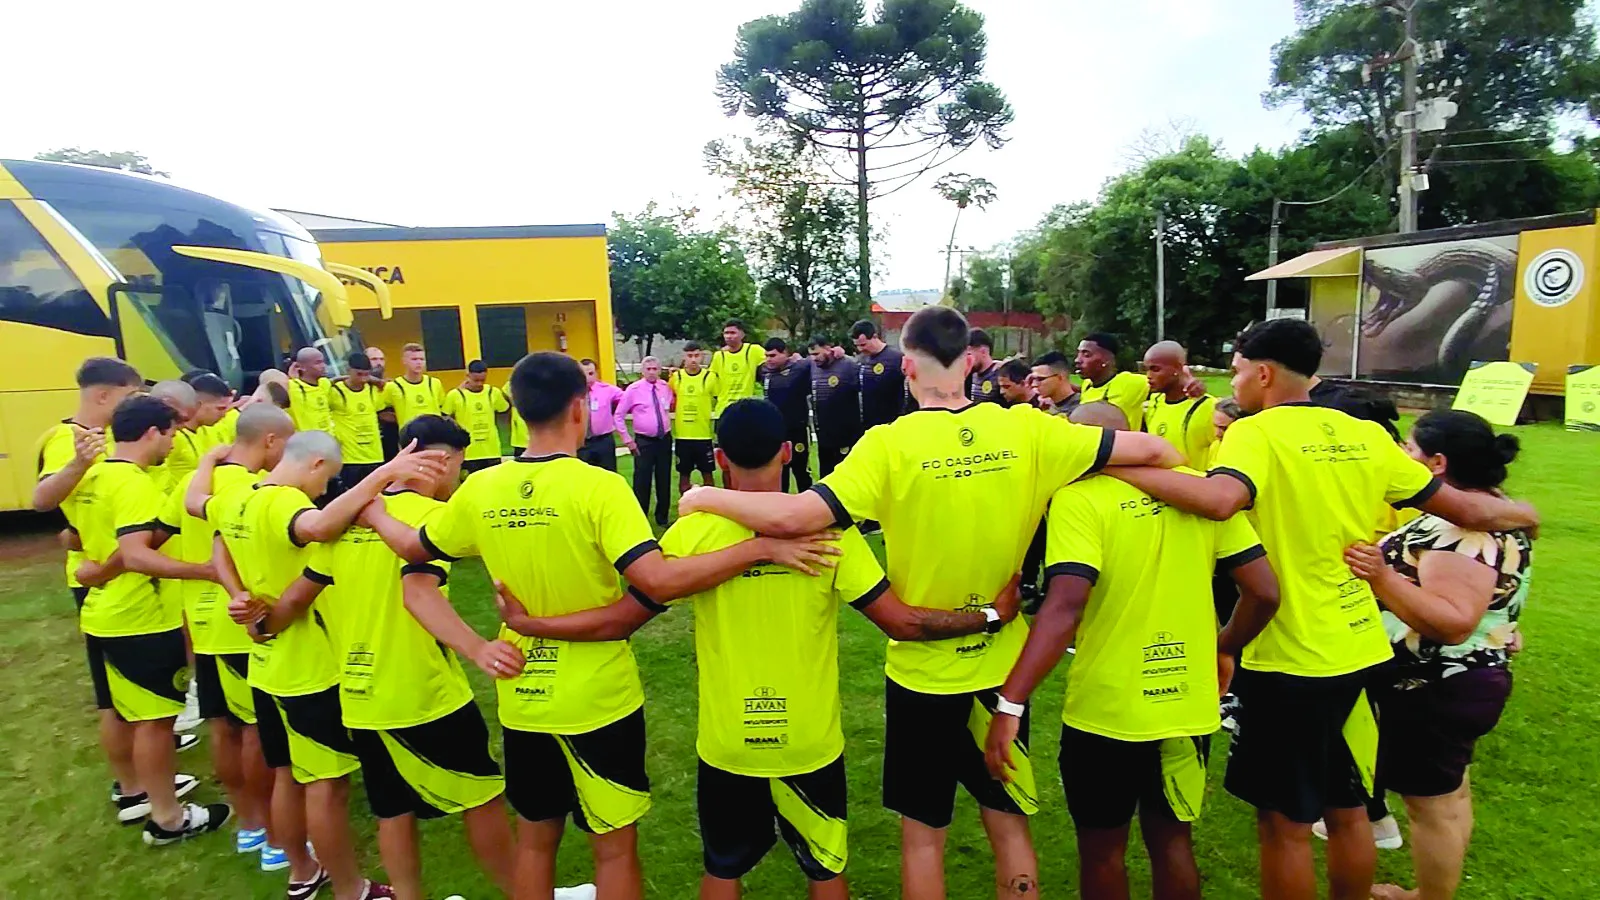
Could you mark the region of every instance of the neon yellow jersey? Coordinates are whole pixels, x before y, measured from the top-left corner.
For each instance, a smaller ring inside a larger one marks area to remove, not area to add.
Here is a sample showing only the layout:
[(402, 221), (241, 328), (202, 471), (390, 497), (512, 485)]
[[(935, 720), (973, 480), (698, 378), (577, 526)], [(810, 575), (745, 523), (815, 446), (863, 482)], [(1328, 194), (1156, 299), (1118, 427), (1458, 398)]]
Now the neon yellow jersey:
[[(82, 478), (76, 493), (80, 535), (87, 558), (104, 563), (116, 551), (120, 535), (159, 530), (165, 499), (149, 474), (134, 462), (109, 458), (93, 465)], [(162, 602), (153, 578), (136, 572), (122, 572), (104, 585), (90, 589), (79, 618), (82, 632), (99, 637), (116, 637), (158, 633), (182, 627), (181, 610)]]
[(1245, 668), (1307, 676), (1331, 676), (1349, 673), (1392, 658), (1371, 586), (1351, 573), (1342, 556), (1350, 544), (1372, 541), (1379, 505), (1419, 505), (1439, 488), (1428, 469), (1408, 456), (1378, 424), (1356, 419), (1338, 411), (1303, 403), (1272, 407), (1235, 422), (1225, 434), (1210, 474), (1236, 477), (1250, 489), (1253, 505), (1251, 516), (1280, 580), (1281, 607), (1261, 635), (1244, 650)]
[[(1050, 496), (1062, 486), (1103, 466), (1109, 457), (1115, 433), (1042, 413), (1028, 405), (1004, 408), (992, 403), (973, 403), (959, 410), (921, 409), (869, 430), (837, 468), (814, 488), (829, 504), (841, 525), (872, 518), (882, 523), (890, 582), (905, 603), (926, 608), (972, 611), (987, 605), (1018, 572)], [(885, 671), (897, 684), (925, 693), (950, 694), (993, 688), (1004, 682), (1026, 639), (1027, 623), (1019, 617), (994, 635), (982, 634), (929, 642), (889, 642)]]
[[(183, 609), (195, 653), (214, 654), (249, 653), (255, 644), (243, 625), (236, 624), (229, 616), (227, 608), (230, 600), (223, 586), (211, 581), (162, 579), (159, 586), (164, 596), (172, 591), (172, 600)], [(208, 563), (212, 558), (215, 529), (208, 521), (188, 515), (184, 507), (184, 497), (195, 475), (192, 471), (180, 481), (169, 496), (161, 519), (164, 525), (176, 528), (176, 533), (160, 549), (169, 556), (190, 563)], [(222, 462), (213, 469), (212, 493), (219, 494), (253, 485), (261, 476), (236, 463)]]
[[(36, 466), (36, 481), (54, 475), (72, 462), (76, 456), (76, 430), (82, 427), (68, 419), (50, 427), (40, 438)], [(81, 481), (60, 504), (60, 509), (67, 521), (69, 527), (77, 532), (78, 490), (81, 485)], [(66, 578), (69, 589), (82, 587), (74, 575), (84, 559), (83, 551), (69, 550), (66, 554)], [(113, 452), (113, 443), (107, 438), (106, 451)], [(103, 453), (96, 458), (96, 463), (106, 458)]]
[(163, 495), (173, 490), (177, 483), (193, 473), (197, 467), (200, 457), (208, 447), (204, 434), (179, 427), (174, 430), (171, 451), (161, 464), (149, 467), (147, 471)]
[(1076, 638), (1077, 654), (1069, 668), (1063, 723), (1074, 728), (1122, 741), (1141, 742), (1214, 733), (1220, 726), (1216, 661), (1217, 620), (1213, 602), (1212, 575), (1266, 555), (1243, 513), (1219, 523), (1179, 511), (1112, 477), (1096, 476), (1061, 488), (1050, 503), (1045, 576), (1078, 575), (1094, 583)]
[[(888, 589), (888, 582), (870, 547), (854, 528), (842, 536), (835, 568), (816, 578), (776, 565), (758, 565), (713, 589), (678, 601), (694, 603), (694, 632), (699, 683), (698, 751), (700, 758), (716, 768), (752, 777), (781, 777), (815, 771), (844, 753), (838, 678), (837, 614), (841, 603), (864, 607)], [(697, 512), (678, 520), (661, 539), (663, 552), (672, 558), (716, 552), (752, 537), (755, 533), (725, 518)]]
[(756, 381), (759, 367), (765, 360), (765, 352), (763, 348), (747, 342), (736, 352), (718, 350), (713, 353), (708, 372), (716, 381), (711, 387), (715, 401), (712, 417), (717, 417), (730, 405), (740, 399), (757, 396)]
[(495, 386), (487, 386), (481, 391), (469, 391), (460, 387), (450, 390), (444, 397), (443, 414), (453, 418), (471, 435), (471, 442), (466, 451), (466, 459), (471, 460), (500, 458), (502, 454), (500, 438), (495, 415), (509, 411), (510, 405), (505, 392)]
[(202, 447), (202, 453), (206, 450), (219, 445), (233, 443), (237, 436), (237, 424), (240, 413), (238, 409), (229, 408), (217, 422), (199, 429)]
[[(526, 457), (472, 474), (450, 499), (443, 513), (419, 529), (424, 546), (438, 559), (481, 556), (492, 578), (505, 583), (533, 616), (555, 616), (609, 605), (622, 594), (619, 572), (641, 556), (658, 548), (650, 525), (626, 481), (616, 473), (563, 456)], [(621, 719), (641, 706), (644, 696), (629, 642), (574, 642), (529, 638), (503, 628), (500, 637), (518, 645), (528, 662), (520, 678), (497, 681), (501, 722), (506, 728), (562, 734), (584, 733)]]
[(384, 388), (384, 395), (390, 407), (395, 410), (397, 422), (401, 428), (420, 415), (442, 415), (444, 390), (439, 379), (425, 374), (422, 381), (414, 383), (402, 376), (388, 382)]
[(344, 463), (371, 464), (383, 462), (383, 448), (377, 413), (390, 407), (385, 394), (372, 384), (367, 384), (359, 391), (350, 389), (342, 381), (333, 383), (329, 393), (329, 408), (333, 419), (334, 433), (340, 445)]
[(1189, 465), (1203, 469), (1208, 464), (1215, 435), (1213, 420), (1216, 402), (1214, 397), (1187, 398), (1177, 403), (1170, 403), (1162, 393), (1152, 393), (1145, 410), (1144, 430), (1162, 438), (1185, 455)]
[[(404, 728), (436, 720), (471, 701), (472, 691), (457, 655), (437, 641), (405, 608), (401, 573), (408, 569), (435, 572), (443, 582), (448, 573), (448, 562), (410, 568), (370, 529), (355, 525), (311, 562), (311, 571), (330, 584), (317, 601), (336, 639), (335, 654), (340, 663), (340, 693), (344, 724), (351, 728), (374, 729)], [(418, 528), (443, 512), (445, 504), (410, 491), (383, 495), (382, 501), (390, 515), (410, 526)]]
[[(294, 518), (315, 507), (303, 491), (291, 486), (259, 484), (252, 489), (237, 489), (213, 496), (207, 516), (215, 522), (246, 589), (275, 603), (285, 589), (309, 568), (316, 545), (301, 545), (292, 534)], [(277, 696), (296, 696), (324, 691), (339, 681), (328, 629), (314, 602), (310, 610), (268, 641), (253, 644), (248, 679), (251, 686)]]
[(1109, 402), (1122, 410), (1127, 417), (1131, 430), (1142, 430), (1145, 403), (1150, 394), (1148, 380), (1143, 376), (1133, 372), (1118, 372), (1104, 384), (1097, 386), (1091, 384), (1085, 379), (1081, 389), (1080, 404), (1101, 401)]
[(675, 413), (672, 425), (673, 435), (679, 439), (698, 440), (714, 440), (713, 421), (713, 412), (718, 381), (709, 369), (703, 369), (692, 375), (682, 370), (675, 371), (668, 377), (668, 383), (675, 395)]
[(1386, 504), (1380, 507), (1377, 530), (1374, 537), (1378, 541), (1401, 528), (1422, 515), (1421, 510), (1416, 508), (1397, 509)]
[(333, 433), (333, 422), (330, 406), (331, 381), (324, 376), (313, 385), (296, 378), (287, 382), (290, 399), (289, 413), (298, 431), (317, 430)]
[(508, 385), (507, 398), (511, 406), (509, 417), (510, 421), (509, 438), (512, 450), (519, 452), (527, 448), (529, 441), (528, 426), (516, 409), (514, 398), (510, 393)]

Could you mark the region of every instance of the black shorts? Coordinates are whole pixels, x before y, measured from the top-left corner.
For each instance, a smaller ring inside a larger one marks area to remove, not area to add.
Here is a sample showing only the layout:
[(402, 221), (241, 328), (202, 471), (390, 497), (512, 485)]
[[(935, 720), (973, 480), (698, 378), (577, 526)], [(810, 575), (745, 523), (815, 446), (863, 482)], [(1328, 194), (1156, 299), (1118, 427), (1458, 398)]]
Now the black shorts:
[(345, 776), (359, 768), (354, 746), (347, 728), (343, 725), (338, 686), (333, 686), (317, 693), (279, 698), (256, 688), (253, 692), (258, 730), (264, 759), (270, 768), (291, 768), (296, 781), (302, 784)]
[(1404, 691), (1393, 680), (1377, 685), (1372, 693), (1379, 712), (1379, 743), (1377, 775), (1379, 788), (1406, 796), (1430, 797), (1452, 793), (1460, 787), (1473, 757), (1476, 741), (1496, 727), (1512, 689), (1512, 673), (1504, 667), (1472, 669)]
[(382, 820), (410, 814), (422, 819), (437, 818), (479, 807), (504, 793), (505, 783), (499, 766), (490, 753), (488, 728), (475, 702), (470, 701), (456, 710), (432, 721), (409, 727), (377, 730), (351, 729), (351, 735), (360, 764), (366, 793), (374, 816)]
[(735, 774), (699, 761), (697, 804), (705, 871), (715, 878), (737, 880), (754, 868), (775, 844), (775, 832), (781, 835), (805, 876), (812, 881), (829, 881), (843, 872), (847, 857), (846, 772), (842, 756), (819, 769), (798, 775), (778, 777), (757, 777)]
[(679, 438), (676, 443), (676, 471), (683, 477), (694, 471), (699, 471), (708, 475), (714, 472), (713, 441), (709, 439), (687, 439)]
[(1063, 725), (1059, 763), (1068, 810), (1076, 826), (1081, 829), (1114, 829), (1128, 826), (1139, 810), (1172, 821), (1190, 822), (1198, 817), (1203, 800), (1206, 767), (1209, 756), (1209, 736), (1138, 742), (1118, 740)]
[(1376, 726), (1371, 724), (1372, 740), (1352, 745), (1343, 731), (1353, 716), (1371, 723), (1371, 708), (1366, 688), (1371, 678), (1370, 669), (1332, 677), (1308, 677), (1239, 668), (1232, 687), (1239, 704), (1236, 716), (1239, 730), (1231, 743), (1224, 789), (1259, 810), (1275, 811), (1297, 823), (1310, 824), (1323, 817), (1325, 810), (1362, 808), (1369, 797), (1361, 771), (1371, 772), (1376, 764)]
[(195, 653), (195, 678), (197, 689), (199, 714), (202, 719), (225, 718), (236, 726), (253, 725), (256, 721), (253, 693), (248, 684), (249, 653), (226, 654), (222, 655)]
[(1012, 814), (1029, 815), (1038, 810), (1035, 782), (1027, 755), (1030, 714), (1025, 712), (1021, 721), (1017, 746), (1012, 749), (1019, 768), (1013, 781), (1006, 784), (992, 777), (985, 764), (982, 738), (975, 733), (973, 722), (981, 722), (986, 735), (988, 718), (992, 717), (998, 689), (947, 695), (926, 694), (911, 690), (886, 678), (886, 728), (883, 781), (883, 803), (889, 810), (933, 828), (947, 828), (952, 821), (957, 785), (962, 786), (983, 807)]
[(469, 474), (474, 473), (494, 466), (500, 464), (502, 460), (498, 457), (475, 459), (465, 460), (462, 465), (462, 472)]
[(79, 586), (70, 588), (77, 609), (80, 611), (83, 607), (90, 589), (86, 587)]
[(97, 708), (113, 710), (123, 721), (138, 722), (175, 717), (181, 713), (185, 704), (190, 675), (186, 647), (181, 628), (150, 634), (113, 637), (86, 636), (91, 676)]
[(570, 736), (503, 728), (507, 799), (520, 817), (532, 821), (549, 821), (571, 816), (578, 827), (591, 834), (605, 834), (634, 824), (650, 809), (650, 785), (645, 769), (645, 720), (642, 706), (623, 718), (585, 733)]

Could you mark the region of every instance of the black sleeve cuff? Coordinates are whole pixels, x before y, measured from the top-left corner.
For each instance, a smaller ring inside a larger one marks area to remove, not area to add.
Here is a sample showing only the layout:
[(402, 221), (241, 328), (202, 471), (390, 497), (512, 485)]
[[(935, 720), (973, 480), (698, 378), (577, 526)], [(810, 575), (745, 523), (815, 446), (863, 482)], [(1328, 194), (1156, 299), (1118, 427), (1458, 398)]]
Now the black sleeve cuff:
[(334, 579), (328, 575), (307, 567), (302, 571), (302, 577), (312, 582), (326, 587), (334, 584)]
[(1219, 572), (1230, 572), (1235, 569), (1246, 564), (1265, 557), (1267, 552), (1261, 544), (1257, 544), (1247, 549), (1218, 560), (1216, 565)]
[(128, 535), (148, 531), (154, 532), (162, 529), (163, 525), (157, 520), (152, 520), (147, 522), (128, 525), (117, 528), (115, 533), (118, 538)]
[(175, 536), (181, 532), (181, 526), (169, 523), (164, 520), (158, 519), (156, 521), (158, 529), (165, 532), (170, 535)]
[(424, 574), (436, 577), (440, 586), (448, 584), (448, 573), (444, 568), (432, 563), (421, 563), (419, 564), (408, 564), (402, 567), (402, 576), (414, 574)]
[(624, 553), (615, 561), (614, 566), (619, 573), (624, 571), (635, 562), (643, 556), (660, 549), (658, 542), (654, 538), (642, 542)]
[(1102, 470), (1109, 462), (1114, 446), (1116, 432), (1106, 427), (1102, 432), (1102, 438), (1093, 464), (1086, 474), (1093, 474)]
[(834, 516), (834, 526), (841, 529), (850, 528), (855, 522), (831, 488), (825, 484), (818, 483), (813, 485), (809, 489), (823, 499)]
[(658, 615), (668, 611), (669, 607), (654, 600), (636, 588), (630, 587), (627, 594), (653, 615)]
[(889, 590), (890, 585), (887, 578), (883, 578), (863, 595), (850, 602), (850, 606), (859, 611), (867, 608)]
[(1254, 507), (1257, 497), (1257, 487), (1249, 476), (1238, 470), (1225, 467), (1219, 467), (1211, 470), (1207, 473), (1207, 477), (1222, 475), (1232, 477), (1239, 481), (1246, 487), (1249, 494), (1249, 502), (1244, 509), (1250, 509)]
[(290, 541), (295, 547), (302, 548), (306, 547), (309, 542), (304, 542), (300, 540), (296, 534), (295, 524), (301, 516), (310, 511), (310, 508), (298, 510), (291, 518), (287, 527), (287, 534)]
[(423, 548), (432, 558), (450, 562), (454, 562), (459, 561), (458, 558), (445, 553), (435, 545), (428, 535), (426, 525), (419, 530), (419, 540)]
[(1100, 573), (1097, 568), (1083, 563), (1069, 562), (1050, 565), (1044, 570), (1043, 577), (1044, 584), (1048, 585), (1051, 579), (1057, 576), (1076, 576), (1088, 581), (1090, 585), (1096, 584)]
[(1443, 484), (1439, 478), (1435, 477), (1421, 490), (1410, 498), (1392, 505), (1397, 509), (1419, 508), (1434, 496), (1442, 488)]

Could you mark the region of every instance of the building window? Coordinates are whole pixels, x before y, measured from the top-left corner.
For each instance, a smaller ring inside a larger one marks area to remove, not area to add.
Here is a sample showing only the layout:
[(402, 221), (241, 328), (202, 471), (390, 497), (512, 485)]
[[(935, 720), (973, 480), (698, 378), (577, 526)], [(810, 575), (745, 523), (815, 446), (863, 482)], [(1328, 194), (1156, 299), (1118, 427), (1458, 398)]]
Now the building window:
[(521, 305), (508, 306), (485, 306), (477, 308), (480, 337), (481, 357), (490, 368), (503, 368), (512, 367), (528, 353), (528, 343), (525, 311)]
[(459, 308), (420, 309), (422, 340), (430, 369), (445, 370), (460, 370), (466, 368), (463, 353)]

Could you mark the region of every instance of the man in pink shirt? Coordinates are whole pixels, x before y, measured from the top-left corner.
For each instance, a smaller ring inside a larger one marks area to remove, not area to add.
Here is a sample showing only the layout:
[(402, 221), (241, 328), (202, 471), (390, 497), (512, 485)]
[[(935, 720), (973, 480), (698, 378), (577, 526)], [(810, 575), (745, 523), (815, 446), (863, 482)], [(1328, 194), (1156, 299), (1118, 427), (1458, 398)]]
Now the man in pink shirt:
[[(675, 395), (669, 385), (660, 378), (661, 365), (653, 355), (641, 361), (642, 380), (632, 384), (624, 390), (615, 415), (615, 426), (634, 458), (633, 487), (642, 509), (648, 514), (652, 479), (656, 493), (655, 521), (661, 525), (667, 525), (670, 493), (672, 446), (671, 417)], [(631, 416), (633, 423), (633, 434), (630, 438), (624, 419)]]
[(588, 436), (578, 453), (578, 458), (587, 463), (613, 471), (617, 471), (615, 433), (620, 428), (620, 419), (616, 415), (617, 407), (621, 400), (623, 391), (616, 386), (599, 380), (594, 360), (585, 358), (579, 361), (588, 381)]

